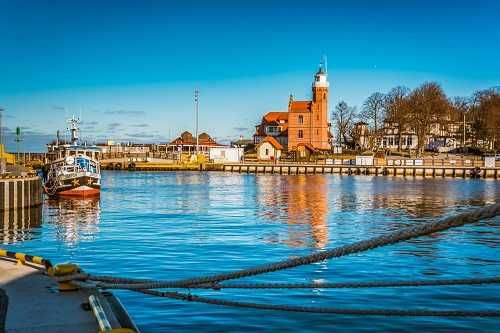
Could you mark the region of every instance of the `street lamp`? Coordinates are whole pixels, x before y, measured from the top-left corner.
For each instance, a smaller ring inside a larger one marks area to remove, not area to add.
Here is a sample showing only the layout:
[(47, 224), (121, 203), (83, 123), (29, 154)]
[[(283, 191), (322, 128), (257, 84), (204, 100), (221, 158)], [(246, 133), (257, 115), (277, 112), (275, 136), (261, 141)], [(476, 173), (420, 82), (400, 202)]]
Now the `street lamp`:
[(196, 144), (196, 155), (198, 155), (199, 146), (198, 129), (198, 118), (199, 100), (199, 90), (197, 89), (196, 88), (194, 92), (195, 104), (195, 120), (196, 124), (195, 126)]
[(5, 109), (0, 107), (0, 160), (3, 159), (4, 155), (4, 151), (5, 147), (3, 145), (3, 131), (2, 118), (3, 112)]

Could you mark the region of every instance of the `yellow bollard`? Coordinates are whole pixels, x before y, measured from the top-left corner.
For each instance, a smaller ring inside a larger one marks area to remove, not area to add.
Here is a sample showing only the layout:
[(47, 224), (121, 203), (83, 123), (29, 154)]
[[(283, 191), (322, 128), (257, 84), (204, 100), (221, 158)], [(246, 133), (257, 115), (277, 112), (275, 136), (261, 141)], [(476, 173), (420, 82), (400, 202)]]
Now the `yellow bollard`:
[[(48, 269), (48, 275), (56, 277), (62, 277), (80, 273), (82, 271), (78, 265), (70, 263), (64, 264), (58, 264), (55, 266)], [(78, 290), (79, 287), (69, 281), (58, 282), (59, 291), (73, 291)]]

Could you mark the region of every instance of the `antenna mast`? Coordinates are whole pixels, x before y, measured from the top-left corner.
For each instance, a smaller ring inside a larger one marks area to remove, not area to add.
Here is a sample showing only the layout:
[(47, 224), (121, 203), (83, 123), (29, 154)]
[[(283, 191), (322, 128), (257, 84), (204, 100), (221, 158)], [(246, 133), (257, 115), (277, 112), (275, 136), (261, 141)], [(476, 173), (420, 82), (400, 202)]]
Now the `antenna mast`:
[[(3, 159), (4, 155), (4, 151), (5, 147), (3, 145), (3, 132), (2, 121), (2, 117), (4, 109), (0, 107), (0, 160)], [(1, 160), (0, 162), (1, 164)]]
[(70, 124), (70, 128), (68, 130), (70, 131), (71, 135), (71, 145), (77, 145), (78, 143), (78, 134), (77, 132), (79, 128), (78, 127), (80, 120), (79, 118), (75, 118), (74, 114), (67, 122)]
[(196, 142), (196, 154), (198, 154), (199, 146), (198, 127), (198, 120), (199, 102), (199, 90), (197, 89), (196, 88), (194, 93), (195, 103), (195, 115), (196, 121), (195, 119), (196, 124), (195, 128)]

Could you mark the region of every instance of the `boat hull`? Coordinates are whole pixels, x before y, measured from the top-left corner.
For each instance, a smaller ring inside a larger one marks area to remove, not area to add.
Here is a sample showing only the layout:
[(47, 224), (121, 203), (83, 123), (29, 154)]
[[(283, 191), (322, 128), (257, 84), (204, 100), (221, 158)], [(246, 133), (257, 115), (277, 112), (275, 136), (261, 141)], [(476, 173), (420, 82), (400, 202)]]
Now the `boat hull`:
[(99, 179), (93, 177), (87, 176), (80, 176), (82, 177), (69, 178), (62, 180), (55, 193), (51, 193), (47, 192), (48, 195), (52, 197), (77, 197), (79, 198), (96, 197), (100, 196), (100, 188)]

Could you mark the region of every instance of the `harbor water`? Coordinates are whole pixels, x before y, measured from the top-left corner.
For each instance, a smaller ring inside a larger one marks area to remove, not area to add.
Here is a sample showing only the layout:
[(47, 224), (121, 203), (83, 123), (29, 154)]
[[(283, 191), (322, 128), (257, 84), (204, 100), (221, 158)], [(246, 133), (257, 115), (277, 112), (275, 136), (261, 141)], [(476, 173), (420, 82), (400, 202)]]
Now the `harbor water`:
[[(78, 262), (84, 270), (94, 274), (153, 279), (180, 279), (241, 269), (335, 247), (468, 210), (474, 207), (500, 201), (500, 185), (496, 180), (398, 178), (394, 177), (321, 175), (265, 175), (187, 172), (158, 173), (109, 171), (103, 173), (101, 199), (44, 199), (43, 206), (1, 215), (0, 220), (0, 241), (6, 249), (44, 256), (55, 262)], [(480, 277), (498, 276), (500, 272), (500, 218), (488, 220), (413, 240), (315, 264), (245, 279), (240, 282), (348, 282)], [(142, 332), (257, 332), (415, 332), (496, 332), (500, 326), (498, 318), (389, 317), (294, 313), (252, 310), (161, 299), (120, 290), (118, 295)], [(250, 302), (359, 309), (496, 310), (500, 303), (500, 285), (401, 288), (285, 290), (190, 290), (192, 294)]]

